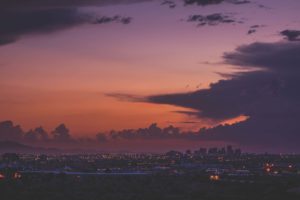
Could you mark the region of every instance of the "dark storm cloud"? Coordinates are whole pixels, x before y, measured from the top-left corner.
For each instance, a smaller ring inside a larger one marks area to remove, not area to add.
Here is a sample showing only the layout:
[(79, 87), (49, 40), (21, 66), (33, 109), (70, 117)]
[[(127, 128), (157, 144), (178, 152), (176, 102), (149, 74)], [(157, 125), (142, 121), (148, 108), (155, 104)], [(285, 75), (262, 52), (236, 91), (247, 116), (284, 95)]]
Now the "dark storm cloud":
[[(300, 75), (300, 69), (299, 71), (300, 60), (299, 56), (300, 52), (300, 47), (299, 43), (256, 43), (240, 47), (234, 52), (225, 54), (224, 57), (226, 63), (249, 69), (253, 67), (259, 68), (262, 70), (235, 74), (230, 80), (222, 80), (211, 85), (209, 89), (201, 90), (191, 93), (172, 94), (164, 95), (152, 96), (147, 99), (151, 102), (171, 104), (200, 110), (199, 115), (210, 118), (222, 119), (230, 118), (241, 114), (250, 115), (262, 114), (266, 110), (271, 111), (275, 111), (284, 106), (291, 109), (299, 108), (298, 101), (300, 96), (297, 92)], [(286, 103), (279, 106), (277, 105), (284, 102)], [(262, 107), (259, 109), (254, 109), (258, 107)]]
[(277, 43), (253, 43), (249, 45), (244, 45), (237, 48), (235, 52), (227, 53), (224, 54), (225, 63), (231, 64), (239, 66), (246, 68), (256, 67), (276, 73), (276, 72), (285, 73), (282, 75), (299, 75), (300, 70), (299, 66), (300, 62), (300, 57), (298, 56), (300, 52), (300, 42), (279, 42)]
[(220, 24), (233, 23), (237, 21), (232, 17), (228, 15), (226, 15), (219, 13), (213, 13), (215, 14), (203, 15), (192, 15), (186, 20), (189, 22), (194, 22), (198, 23), (199, 26), (203, 26), (207, 25), (212, 26)]
[(300, 137), (300, 127), (298, 123), (300, 119), (300, 79), (300, 42), (279, 42), (277, 43), (255, 43), (238, 47), (236, 51), (224, 54), (224, 59), (225, 63), (238, 66), (250, 70), (249, 72), (237, 73), (231, 78), (226, 80), (221, 80), (216, 83), (210, 85), (210, 88), (190, 93), (185, 93), (161, 95), (157, 95), (148, 97), (148, 102), (163, 104), (168, 104), (190, 108), (198, 110), (198, 116), (202, 118), (219, 119), (223, 120), (242, 115), (250, 116), (249, 120), (233, 125), (221, 126), (206, 130), (196, 137), (205, 140), (215, 140), (232, 141), (243, 144), (254, 145), (258, 144), (265, 145), (276, 145), (286, 148), (297, 148)]
[(49, 8), (50, 7), (73, 7), (92, 6), (101, 6), (117, 4), (125, 4), (142, 2), (148, 0), (26, 0), (28, 1), (20, 0), (2, 0), (0, 3), (1, 8), (41, 8), (45, 7)]
[(81, 6), (101, 6), (115, 4), (137, 3), (141, 1), (129, 0), (125, 1), (117, 0), (113, 1), (103, 0), (77, 0), (73, 1), (69, 0), (54, 1), (42, 0), (31, 0), (27, 1), (15, 0), (5, 0), (0, 2), (0, 22), (1, 26), (0, 37), (0, 46), (14, 42), (24, 35), (39, 33), (47, 33), (72, 27), (85, 23), (94, 23), (99, 24), (111, 22), (116, 22), (124, 24), (128, 24), (132, 21), (130, 17), (123, 17), (117, 16), (117, 18), (113, 17), (105, 17), (99, 18), (79, 11)]
[(298, 30), (285, 30), (280, 33), (281, 35), (286, 37), (287, 40), (292, 41), (300, 41), (300, 31)]
[(15, 42), (16, 41), (16, 37), (15, 37), (8, 35), (4, 36), (6, 35), (1, 35), (0, 33), (0, 46), (3, 45), (4, 45)]
[(67, 28), (87, 22), (90, 20), (90, 17), (79, 13), (77, 9), (69, 8), (57, 8), (55, 9), (50, 9), (28, 10), (16, 10), (2, 11), (0, 14), (0, 22), (1, 26), (0, 39), (0, 44), (5, 44), (13, 42), (23, 35), (27, 34), (38, 33), (46, 33)]
[(25, 10), (11, 11), (7, 12), (5, 11), (0, 13), (0, 22), (1, 26), (0, 39), (0, 45), (8, 44), (14, 42), (24, 35), (33, 34), (50, 33), (56, 31), (61, 30), (80, 25), (85, 23), (98, 24), (111, 23), (113, 22), (125, 24), (129, 24), (132, 19), (129, 17), (114, 16), (114, 17), (103, 16), (97, 19), (97, 17), (79, 12), (77, 8), (56, 8), (54, 9)]

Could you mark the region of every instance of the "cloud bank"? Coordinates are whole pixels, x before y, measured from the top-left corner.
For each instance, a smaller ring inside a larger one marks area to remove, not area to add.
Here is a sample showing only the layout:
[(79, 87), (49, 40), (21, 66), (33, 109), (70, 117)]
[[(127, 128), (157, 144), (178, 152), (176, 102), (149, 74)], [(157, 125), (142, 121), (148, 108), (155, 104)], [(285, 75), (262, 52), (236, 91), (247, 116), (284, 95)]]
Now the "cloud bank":
[(149, 96), (147, 101), (153, 103), (175, 105), (198, 110), (197, 116), (201, 118), (218, 119), (229, 119), (241, 115), (249, 116), (248, 120), (233, 125), (221, 126), (210, 129), (202, 130), (200, 135), (203, 140), (217, 140), (230, 141), (246, 145), (278, 146), (282, 148), (299, 149), (298, 141), (300, 140), (300, 129), (298, 122), (300, 119), (300, 96), (299, 92), (300, 88), (300, 43), (296, 41), (294, 42), (254, 43), (238, 47), (234, 52), (225, 53), (223, 57), (225, 63), (249, 70), (248, 72), (243, 72), (231, 74), (231, 78), (211, 84), (209, 89), (200, 90), (195, 92), (189, 93), (168, 94)]

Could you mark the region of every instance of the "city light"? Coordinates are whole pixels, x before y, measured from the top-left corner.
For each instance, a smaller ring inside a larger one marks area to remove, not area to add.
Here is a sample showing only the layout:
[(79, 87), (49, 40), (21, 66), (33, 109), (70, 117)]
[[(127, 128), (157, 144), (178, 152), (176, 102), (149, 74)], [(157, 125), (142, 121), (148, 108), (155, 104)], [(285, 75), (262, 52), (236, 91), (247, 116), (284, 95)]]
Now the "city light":
[(219, 181), (220, 179), (221, 178), (217, 175), (211, 175), (210, 178), (211, 181)]

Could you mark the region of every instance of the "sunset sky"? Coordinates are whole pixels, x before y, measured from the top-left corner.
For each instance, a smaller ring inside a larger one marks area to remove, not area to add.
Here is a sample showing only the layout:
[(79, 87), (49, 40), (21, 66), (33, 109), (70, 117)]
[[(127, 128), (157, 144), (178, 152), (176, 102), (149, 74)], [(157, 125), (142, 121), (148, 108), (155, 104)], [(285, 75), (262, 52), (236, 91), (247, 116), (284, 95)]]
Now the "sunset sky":
[[(0, 121), (10, 120), (22, 126), (25, 131), (40, 126), (51, 132), (58, 124), (65, 123), (75, 137), (92, 136), (101, 131), (144, 128), (155, 122), (161, 127), (172, 125), (179, 127), (184, 131), (196, 131), (204, 127), (212, 128), (221, 124), (238, 122), (248, 119), (264, 133), (270, 131), (266, 137), (287, 138), (282, 148), (291, 141), (299, 137), (296, 133), (300, 128), (291, 126), (300, 119), (299, 94), (299, 70), (300, 45), (299, 41), (300, 31), (300, 1), (296, 0), (204, 1), (200, 0), (185, 6), (184, 0), (164, 1), (108, 1), (102, 0), (72, 1), (64, 0), (60, 1), (32, 0), (25, 4), (17, 0), (11, 1), (7, 0), (0, 4), (0, 42)], [(230, 102), (227, 97), (236, 95), (234, 88), (248, 81), (244, 89), (248, 96), (252, 84), (257, 88), (265, 88), (266, 77), (248, 78), (262, 71), (273, 71), (270, 80), (271, 87), (283, 84), (283, 93), (271, 91), (277, 97), (253, 96), (234, 108), (226, 103), (236, 105), (245, 100), (236, 98)], [(282, 130), (279, 135), (268, 126), (278, 121), (282, 123)], [(228, 85), (235, 85), (233, 89), (222, 90), (222, 79)], [(263, 113), (252, 110), (266, 108)], [(294, 30), (294, 32), (281, 33), (285, 30)], [(284, 104), (286, 109), (276, 109)], [(224, 95), (212, 98), (216, 93)], [(246, 145), (253, 144), (247, 139)], [(197, 3), (207, 2), (205, 6)], [(285, 131), (285, 125), (291, 128)], [(289, 122), (281, 122), (288, 118)], [(254, 131), (252, 138), (256, 140)], [(270, 141), (271, 146), (277, 144)], [(230, 132), (229, 138), (234, 137)], [(255, 120), (262, 117), (262, 121)]]

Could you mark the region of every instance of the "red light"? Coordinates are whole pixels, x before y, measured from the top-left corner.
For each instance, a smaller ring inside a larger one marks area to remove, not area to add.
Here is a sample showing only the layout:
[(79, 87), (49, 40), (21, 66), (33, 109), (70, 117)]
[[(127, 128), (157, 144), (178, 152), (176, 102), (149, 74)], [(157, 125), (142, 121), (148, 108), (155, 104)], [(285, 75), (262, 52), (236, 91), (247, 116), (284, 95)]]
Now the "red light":
[(4, 175), (0, 173), (0, 180), (5, 179), (5, 176)]

